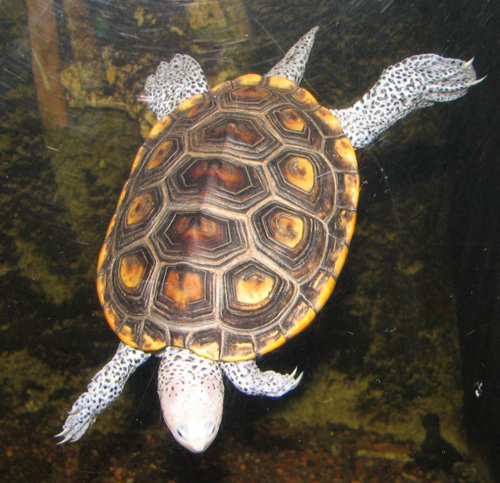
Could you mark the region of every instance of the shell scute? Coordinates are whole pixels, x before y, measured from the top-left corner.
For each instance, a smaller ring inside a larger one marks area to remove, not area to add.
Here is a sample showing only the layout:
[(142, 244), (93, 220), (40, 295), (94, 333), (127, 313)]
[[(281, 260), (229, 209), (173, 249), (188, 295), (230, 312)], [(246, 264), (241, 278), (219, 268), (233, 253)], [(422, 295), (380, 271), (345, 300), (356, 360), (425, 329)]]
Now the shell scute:
[(324, 271), (320, 270), (310, 282), (305, 284), (301, 287), (303, 294), (308, 301), (313, 304), (313, 308), (316, 313), (323, 307), (333, 291), (335, 284), (335, 280), (328, 271)]
[(136, 240), (142, 239), (148, 235), (160, 215), (162, 207), (165, 203), (163, 192), (158, 187), (134, 193), (132, 190), (124, 201), (123, 208), (117, 212), (118, 221), (117, 222), (115, 242), (117, 248), (124, 248), (131, 245)]
[(280, 196), (301, 209), (305, 209), (321, 219), (327, 219), (331, 214), (335, 201), (336, 185), (335, 174), (330, 164), (322, 157), (314, 153), (292, 149), (282, 151), (277, 157), (270, 160), (268, 166), (272, 176), (277, 184)]
[(138, 315), (147, 315), (150, 295), (149, 288), (149, 281), (155, 267), (154, 259), (149, 249), (145, 245), (122, 253), (117, 259), (111, 277), (115, 284), (116, 294), (116, 300), (120, 302), (121, 307), (129, 314)]
[(254, 87), (259, 85), (264, 82), (264, 77), (258, 74), (246, 74), (233, 79), (232, 84), (236, 89), (241, 86), (250, 86)]
[(183, 325), (196, 324), (197, 319), (203, 316), (212, 314), (214, 309), (213, 305), (212, 286), (212, 273), (194, 267), (186, 264), (178, 264), (171, 266), (164, 266), (160, 272), (156, 297), (154, 303), (156, 308), (175, 324), (183, 323)]
[(291, 96), (291, 99), (295, 101), (300, 108), (305, 111), (310, 110), (316, 109), (320, 106), (315, 98), (310, 92), (303, 88), (299, 87)]
[(282, 142), (288, 146), (295, 145), (309, 151), (313, 149), (316, 153), (321, 148), (322, 138), (321, 134), (317, 128), (312, 122), (310, 117), (304, 112), (299, 113), (295, 107), (281, 106), (269, 112), (268, 117), (269, 122), (277, 131)]
[(282, 332), (280, 327), (278, 325), (277, 327), (273, 326), (266, 331), (259, 333), (255, 336), (255, 345), (257, 349), (260, 354), (264, 354), (274, 350), (284, 344), (287, 340), (285, 336)]
[(197, 260), (206, 264), (218, 264), (243, 252), (247, 247), (243, 225), (237, 220), (220, 217), (196, 211), (189, 212), (183, 211), (176, 211), (169, 214), (164, 224), (159, 229), (154, 238), (158, 248), (158, 252), (163, 260)]
[(186, 340), (186, 347), (187, 347), (200, 356), (213, 360), (219, 360), (221, 352), (221, 331), (217, 329), (210, 329), (206, 330), (201, 330), (190, 334)]
[(246, 86), (235, 89), (229, 92), (227, 105), (237, 106), (237, 108), (243, 108), (248, 107), (252, 109), (261, 109), (266, 105), (272, 102), (274, 97), (270, 91), (264, 87), (260, 86), (255, 86)]
[(146, 171), (154, 170), (163, 166), (168, 165), (169, 161), (173, 159), (180, 150), (180, 143), (178, 139), (166, 139), (159, 144), (152, 152), (146, 165)]
[(314, 120), (319, 128), (322, 132), (325, 137), (345, 137), (339, 122), (330, 110), (323, 106), (321, 106), (312, 113), (311, 115)]
[(240, 332), (226, 331), (224, 333), (223, 342), (221, 348), (221, 353), (227, 354), (224, 360), (231, 362), (254, 359), (258, 354), (258, 349), (256, 346), (255, 341), (250, 332)]
[(237, 330), (241, 330), (258, 333), (275, 319), (295, 296), (295, 289), (292, 283), (275, 271), (270, 269), (255, 261), (251, 260), (233, 268), (224, 274), (223, 280), (224, 291), (221, 317), (221, 321), (225, 326)]
[(230, 152), (236, 156), (240, 155), (258, 161), (262, 160), (277, 147), (278, 143), (276, 139), (263, 129), (260, 122), (256, 119), (250, 118), (244, 115), (232, 115), (228, 113), (222, 113), (214, 117), (195, 130), (190, 130), (188, 134), (189, 138), (189, 143), (192, 150), (209, 155), (224, 155)]
[(282, 320), (280, 324), (283, 333), (287, 339), (291, 338), (303, 330), (315, 319), (317, 312), (303, 299), (299, 299), (298, 303), (293, 308), (290, 314)]
[(269, 189), (262, 168), (255, 166), (242, 165), (235, 160), (231, 160), (220, 157), (190, 157), (166, 180), (170, 196), (173, 202), (184, 204), (188, 203), (200, 205), (207, 200), (212, 204), (222, 208), (229, 208), (242, 212), (265, 198), (269, 195)]
[(283, 204), (269, 204), (254, 214), (253, 221), (256, 231), (256, 241), (260, 250), (269, 254), (277, 264), (283, 268), (287, 273), (292, 275), (296, 282), (302, 281), (310, 275), (312, 269), (319, 266), (323, 258), (323, 248), (326, 236), (325, 229), (322, 223), (310, 215), (293, 210)]
[(298, 86), (292, 81), (286, 78), (277, 76), (273, 76), (265, 79), (266, 85), (278, 92), (286, 94), (292, 93), (298, 89)]
[(161, 206), (159, 194), (157, 190), (148, 190), (137, 194), (130, 202), (124, 219), (125, 223), (125, 231), (136, 229), (138, 225), (143, 225), (154, 217), (155, 212), (157, 212)]

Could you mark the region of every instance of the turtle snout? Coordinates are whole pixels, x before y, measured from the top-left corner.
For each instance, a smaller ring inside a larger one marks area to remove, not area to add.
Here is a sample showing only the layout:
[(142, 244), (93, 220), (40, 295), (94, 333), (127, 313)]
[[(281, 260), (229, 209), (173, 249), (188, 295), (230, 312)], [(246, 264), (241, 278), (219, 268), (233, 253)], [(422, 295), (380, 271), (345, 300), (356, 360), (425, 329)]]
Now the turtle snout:
[(206, 422), (206, 424), (200, 425), (191, 425), (191, 427), (187, 425), (180, 425), (173, 434), (175, 438), (180, 444), (193, 453), (202, 453), (209, 447), (217, 435), (217, 426), (212, 422)]

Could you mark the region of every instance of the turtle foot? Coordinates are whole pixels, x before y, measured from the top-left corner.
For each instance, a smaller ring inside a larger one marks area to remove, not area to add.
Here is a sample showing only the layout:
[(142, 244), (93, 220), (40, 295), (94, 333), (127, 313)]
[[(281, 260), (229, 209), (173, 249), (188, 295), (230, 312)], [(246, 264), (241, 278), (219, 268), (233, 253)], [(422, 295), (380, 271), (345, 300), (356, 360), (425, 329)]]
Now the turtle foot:
[(350, 108), (331, 111), (337, 117), (344, 131), (355, 149), (359, 149), (368, 145), (397, 121), (405, 117), (415, 110), (431, 106), (435, 103), (452, 101), (465, 95), (468, 89), (485, 79), (476, 80), (476, 73), (472, 63), (473, 59), (465, 62), (459, 59), (446, 58), (433, 54), (424, 54), (410, 57), (386, 69), (372, 89)]
[(279, 397), (294, 389), (300, 383), (303, 373), (296, 376), (297, 368), (290, 374), (282, 374), (272, 371), (261, 372), (254, 360), (249, 362), (227, 363), (220, 363), (224, 373), (239, 390), (246, 394), (257, 396)]
[(98, 412), (94, 411), (89, 407), (90, 403), (88, 393), (83, 393), (74, 404), (63, 426), (62, 432), (54, 436), (64, 438), (56, 444), (60, 445), (69, 442), (73, 442), (77, 441), (85, 434), (87, 430), (96, 420)]
[(482, 81), (484, 78), (477, 80), (475, 69), (472, 64), (474, 59), (466, 62), (459, 59), (449, 58), (442, 57), (434, 54), (426, 54), (410, 57), (392, 67), (392, 69), (398, 70), (409, 73), (412, 79), (419, 80), (416, 84), (418, 90), (419, 84), (422, 91), (422, 102), (426, 104), (418, 107), (426, 107), (436, 102), (445, 102), (454, 100), (466, 94), (468, 89)]
[(65, 438), (57, 444), (62, 444), (70, 441), (73, 442), (79, 440), (96, 420), (97, 416), (119, 397), (129, 377), (150, 355), (121, 343), (114, 356), (93, 378), (88, 386), (87, 391), (78, 398), (73, 405), (63, 426), (63, 431), (55, 436)]

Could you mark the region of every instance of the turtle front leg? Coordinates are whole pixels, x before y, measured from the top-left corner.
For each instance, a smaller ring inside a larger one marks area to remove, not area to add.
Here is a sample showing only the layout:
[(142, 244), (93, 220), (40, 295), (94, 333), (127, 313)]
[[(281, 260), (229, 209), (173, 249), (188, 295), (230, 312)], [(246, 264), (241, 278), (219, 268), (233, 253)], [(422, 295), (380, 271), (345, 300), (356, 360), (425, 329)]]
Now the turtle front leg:
[(254, 361), (246, 361), (244, 362), (231, 363), (225, 362), (221, 363), (221, 367), (224, 373), (236, 387), (242, 392), (249, 395), (259, 396), (278, 397), (282, 396), (296, 387), (302, 378), (303, 372), (296, 377), (297, 368), (290, 374), (282, 374), (272, 371), (268, 371), (262, 372)]
[(78, 441), (94, 422), (99, 414), (118, 398), (131, 374), (150, 357), (150, 355), (121, 343), (114, 356), (93, 378), (88, 386), (87, 391), (80, 396), (73, 405), (63, 426), (63, 431), (55, 436), (65, 438), (57, 444)]
[(331, 111), (338, 118), (344, 131), (356, 150), (370, 144), (383, 132), (400, 119), (417, 109), (431, 106), (435, 103), (451, 101), (461, 97), (467, 93), (468, 89), (484, 79), (476, 80), (476, 73), (472, 64), (472, 60), (465, 62), (459, 59), (446, 58), (433, 54), (425, 54), (410, 57), (386, 69), (372, 89), (350, 108)]

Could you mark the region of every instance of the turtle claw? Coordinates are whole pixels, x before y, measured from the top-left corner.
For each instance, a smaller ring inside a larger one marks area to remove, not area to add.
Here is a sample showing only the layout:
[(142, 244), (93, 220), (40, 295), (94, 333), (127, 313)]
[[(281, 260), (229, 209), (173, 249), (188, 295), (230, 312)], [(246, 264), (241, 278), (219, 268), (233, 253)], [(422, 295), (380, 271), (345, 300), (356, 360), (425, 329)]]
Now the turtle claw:
[[(288, 376), (290, 379), (295, 381), (296, 385), (298, 385), (298, 384), (302, 378), (304, 373), (302, 372), (297, 376), (298, 367), (297, 367), (291, 372), (293, 373), (288, 374)], [(294, 387), (296, 387), (295, 385)]]
[(55, 444), (60, 445), (61, 445), (67, 442), (71, 441), (71, 436), (67, 434), (71, 431), (67, 428), (68, 429), (63, 429), (63, 431), (53, 437), (58, 438), (60, 437), (65, 438), (60, 441)]
[(97, 415), (92, 411), (87, 408), (81, 406), (78, 399), (77, 401), (69, 413), (62, 430), (62, 432), (54, 436), (64, 438), (56, 444), (60, 445), (69, 442), (74, 442), (80, 439), (85, 434), (87, 430), (95, 421)]
[(296, 375), (298, 368), (295, 368), (293, 372), (292, 373), (288, 375), (290, 379), (292, 386), (289, 390), (291, 390), (297, 387), (302, 379), (302, 378), (304, 374), (302, 371), (297, 377)]
[(462, 65), (462, 69), (466, 70), (467, 69), (472, 65), (475, 59), (474, 57), (468, 61), (464, 61)]
[(480, 83), (485, 80), (488, 76), (486, 75), (481, 78), (470, 83), (469, 86), (470, 87), (474, 86)]
[(304, 374), (302, 371), (296, 378), (295, 375), (297, 372), (298, 368), (295, 368), (295, 369), (290, 375), (291, 378), (294, 378), (295, 382), (295, 387), (299, 384)]
[[(67, 434), (67, 430), (63, 429), (61, 432), (55, 435), (54, 434), (54, 438), (58, 438), (63, 437)], [(57, 442), (57, 445), (62, 444), (66, 442), (66, 438), (65, 438), (61, 441)]]
[[(465, 71), (471, 71), (474, 75), (475, 76), (475, 72), (473, 67), (473, 63), (475, 59), (474, 57), (468, 61), (464, 61), (461, 66), (462, 70)], [(467, 87), (469, 88), (476, 85), (480, 83), (485, 79), (486, 79), (487, 75), (479, 79), (476, 79), (472, 81), (468, 82)]]
[(265, 395), (273, 397), (279, 397), (283, 395), (296, 388), (300, 382), (303, 376), (303, 372), (296, 376), (298, 369), (299, 368), (295, 368), (290, 374), (283, 374), (277, 373), (273, 371), (267, 371), (261, 374), (266, 377), (270, 384), (269, 391)]

